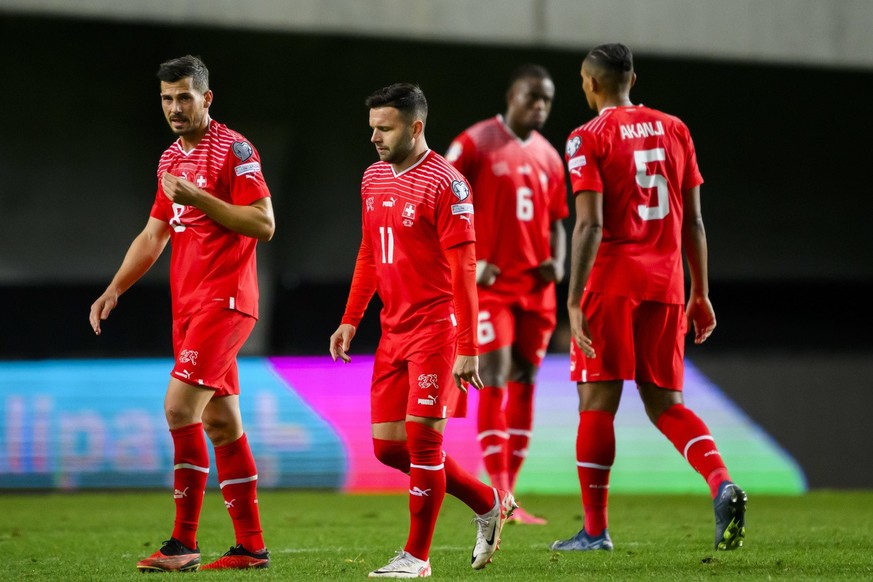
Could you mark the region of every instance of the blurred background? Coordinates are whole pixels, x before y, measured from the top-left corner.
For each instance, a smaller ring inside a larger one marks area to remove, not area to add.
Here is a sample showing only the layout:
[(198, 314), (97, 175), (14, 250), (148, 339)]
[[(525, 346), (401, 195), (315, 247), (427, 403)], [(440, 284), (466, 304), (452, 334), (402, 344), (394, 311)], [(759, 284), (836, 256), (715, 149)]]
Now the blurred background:
[[(363, 100), (371, 91), (399, 80), (419, 83), (429, 99), (428, 144), (442, 154), (456, 135), (475, 121), (504, 112), (508, 76), (522, 62), (540, 63), (551, 72), (558, 91), (544, 134), (560, 152), (567, 133), (592, 117), (581, 92), (578, 69), (587, 49), (604, 42), (622, 42), (633, 48), (638, 79), (633, 100), (680, 116), (692, 130), (705, 183), (701, 193), (710, 251), (711, 296), (719, 319), (719, 329), (704, 346), (688, 348), (688, 359), (799, 462), (811, 488), (864, 488), (873, 486), (873, 447), (865, 432), (873, 402), (873, 339), (867, 329), (873, 293), (873, 193), (866, 177), (873, 120), (864, 103), (873, 92), (873, 4), (860, 0), (736, 0), (730, 3), (713, 0), (271, 0), (249, 1), (1, 0), (0, 33), (7, 51), (0, 65), (3, 104), (0, 121), (0, 360), (9, 362), (170, 356), (168, 254), (125, 296), (97, 339), (87, 323), (88, 309), (118, 267), (131, 240), (145, 224), (155, 191), (157, 158), (174, 139), (162, 117), (155, 74), (160, 62), (187, 53), (201, 56), (211, 71), (212, 117), (247, 136), (259, 150), (278, 220), (275, 239), (259, 246), (261, 320), (245, 351), (252, 356), (322, 355), (342, 313), (360, 236), (359, 184), (363, 170), (375, 160)], [(356, 338), (356, 353), (373, 352), (378, 335), (377, 300)], [(561, 308), (552, 353), (566, 350), (565, 314)], [(27, 387), (0, 385), (0, 397)]]

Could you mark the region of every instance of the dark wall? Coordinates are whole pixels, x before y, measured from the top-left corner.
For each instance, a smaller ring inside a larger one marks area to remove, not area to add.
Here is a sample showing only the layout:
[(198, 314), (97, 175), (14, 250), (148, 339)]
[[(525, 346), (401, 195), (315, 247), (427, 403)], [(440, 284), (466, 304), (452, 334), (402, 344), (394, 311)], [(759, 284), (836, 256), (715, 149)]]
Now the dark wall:
[[(201, 55), (210, 67), (215, 98), (212, 116), (247, 135), (259, 148), (277, 212), (277, 237), (259, 251), (265, 292), (272, 351), (321, 350), (322, 343), (299, 318), (312, 320), (312, 329), (330, 328), (339, 316), (359, 237), (358, 185), (362, 170), (375, 159), (362, 99), (374, 89), (401, 79), (420, 83), (432, 106), (427, 132), (430, 147), (443, 152), (453, 137), (472, 122), (502, 111), (506, 77), (522, 61), (540, 62), (551, 70), (558, 88), (553, 112), (544, 133), (559, 150), (568, 131), (593, 116), (584, 105), (578, 79), (581, 52), (298, 35), (186, 27), (170, 27), (0, 16), (0, 32), (11, 52), (0, 64), (0, 81), (7, 104), (0, 119), (0, 217), (0, 287), (7, 299), (38, 316), (68, 307), (82, 311), (114, 273), (132, 237), (144, 226), (155, 188), (156, 159), (173, 139), (161, 115), (155, 71), (160, 61), (188, 52)], [(873, 119), (843, 102), (861, 100), (873, 90), (873, 73), (667, 59), (638, 54), (635, 100), (682, 116), (694, 134), (704, 177), (704, 215), (709, 235), (714, 302), (745, 317), (769, 303), (769, 316), (797, 321), (780, 299), (785, 291), (830, 299), (869, 288), (873, 279), (873, 238), (866, 229), (873, 203), (864, 175), (867, 153), (863, 145), (873, 129)], [(9, 338), (11, 315), (5, 315), (3, 354), (46, 357), (70, 330), (56, 325), (57, 316), (22, 331), (34, 337)], [(56, 300), (38, 310), (27, 309), (34, 287), (53, 288), (84, 289), (71, 306), (73, 293), (51, 293)], [(165, 259), (140, 284), (163, 286), (167, 271)], [(150, 346), (142, 340), (127, 348), (164, 351), (163, 341)], [(850, 307), (854, 318), (871, 311), (864, 303)], [(45, 342), (46, 326), (56, 342)], [(142, 295), (165, 297), (159, 289)]]
[[(568, 131), (593, 116), (585, 107), (577, 77), (582, 51), (404, 42), (374, 38), (312, 36), (190, 27), (170, 27), (0, 16), (0, 35), (8, 52), (0, 62), (0, 86), (4, 100), (0, 124), (0, 358), (24, 358), (167, 355), (170, 343), (165, 259), (124, 297), (101, 338), (94, 338), (86, 322), (88, 307), (116, 270), (131, 239), (145, 223), (155, 191), (157, 158), (173, 139), (162, 117), (154, 74), (160, 61), (189, 52), (201, 55), (210, 68), (215, 97), (212, 116), (244, 134), (259, 148), (277, 214), (277, 237), (260, 249), (266, 353), (322, 353), (341, 313), (359, 239), (358, 185), (362, 171), (375, 160), (363, 100), (374, 89), (401, 80), (420, 83), (432, 107), (427, 130), (429, 146), (442, 153), (456, 134), (475, 121), (502, 111), (507, 76), (519, 62), (539, 62), (551, 70), (558, 89), (553, 114), (543, 134), (561, 151)], [(704, 177), (703, 208), (710, 246), (712, 297), (719, 314), (719, 329), (707, 345), (708, 369), (730, 393), (736, 370), (718, 366), (718, 353), (822, 353), (849, 350), (871, 353), (873, 342), (862, 323), (870, 318), (873, 287), (873, 241), (867, 224), (873, 213), (867, 145), (873, 126), (863, 104), (873, 92), (873, 72), (670, 59), (638, 54), (634, 100), (681, 116), (693, 132)], [(773, 386), (771, 379), (745, 375), (740, 392), (747, 410), (763, 412), (777, 396), (756, 397), (766, 389), (814, 404), (823, 387), (817, 384)], [(355, 347), (370, 350), (379, 330), (373, 305)], [(801, 434), (786, 416), (765, 414), (756, 420), (780, 426), (786, 440)], [(820, 485), (855, 483), (841, 478), (822, 465)], [(870, 392), (861, 390), (848, 406), (870, 411)], [(845, 438), (858, 427), (838, 426)]]

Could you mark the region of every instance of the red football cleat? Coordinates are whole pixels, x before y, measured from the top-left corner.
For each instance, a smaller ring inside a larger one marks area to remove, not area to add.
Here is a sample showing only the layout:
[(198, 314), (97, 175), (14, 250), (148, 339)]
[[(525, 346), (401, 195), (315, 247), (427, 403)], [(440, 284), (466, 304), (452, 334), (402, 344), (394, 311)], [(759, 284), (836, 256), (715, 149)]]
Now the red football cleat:
[(265, 549), (258, 553), (254, 553), (247, 550), (240, 544), (232, 547), (218, 559), (206, 565), (202, 566), (201, 570), (220, 569), (236, 569), (267, 568), (270, 564), (270, 555), (269, 551)]
[(182, 572), (195, 571), (200, 567), (201, 559), (199, 547), (192, 550), (174, 538), (164, 542), (163, 547), (150, 556), (138, 562), (136, 567), (142, 572), (167, 572), (178, 571)]

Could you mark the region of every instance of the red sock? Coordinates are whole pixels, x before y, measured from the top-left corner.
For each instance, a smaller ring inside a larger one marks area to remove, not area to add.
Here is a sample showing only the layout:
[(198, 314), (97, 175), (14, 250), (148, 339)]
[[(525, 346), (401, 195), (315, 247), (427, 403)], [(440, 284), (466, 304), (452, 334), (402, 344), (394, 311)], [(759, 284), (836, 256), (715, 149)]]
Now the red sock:
[(209, 456), (202, 423), (196, 423), (177, 429), (170, 430), (174, 446), (174, 494), (176, 513), (172, 537), (191, 549), (196, 549), (197, 545), (196, 537), (201, 509), (209, 471)]
[(615, 444), (614, 415), (603, 411), (582, 411), (580, 415), (576, 444), (577, 470), (580, 485), (584, 515), (584, 526), (587, 533), (592, 536), (599, 536), (608, 525), (608, 493), (610, 470), (615, 458)]
[(478, 438), (482, 452), (484, 464), (493, 486), (503, 489), (509, 489), (509, 483), (507, 471), (508, 436), (506, 422), (506, 415), (503, 406), (506, 391), (500, 388), (487, 386), (479, 391), (479, 399), (477, 419), (478, 425)]
[(715, 498), (720, 483), (731, 478), (707, 426), (697, 415), (682, 404), (676, 404), (660, 415), (656, 424), (657, 428), (666, 436), (692, 467), (705, 478), (710, 489), (712, 497)]
[(508, 478), (510, 490), (514, 490), (519, 471), (527, 455), (531, 433), (533, 417), (533, 406), (534, 384), (515, 382), (508, 382), (508, 396), (506, 408), (507, 430), (509, 436), (507, 457), (508, 461)]
[[(480, 514), (486, 513), (492, 509), (495, 501), (492, 487), (481, 482), (463, 468), (450, 456), (443, 453), (443, 460), (446, 477), (446, 492), (468, 505), (475, 513)], [(373, 438), (375, 456), (384, 464), (408, 474), (410, 470), (409, 452), (405, 441), (392, 441)]]
[(410, 531), (404, 550), (418, 559), (427, 560), (437, 518), (446, 490), (446, 477), (444, 469), (442, 448), (443, 434), (421, 423), (406, 421), (408, 447), (410, 455), (410, 486), (409, 491)]
[(257, 553), (265, 548), (265, 544), (260, 523), (257, 493), (257, 468), (246, 436), (244, 433), (239, 439), (232, 443), (214, 448), (220, 488), (235, 531), (236, 543), (242, 545), (249, 551)]

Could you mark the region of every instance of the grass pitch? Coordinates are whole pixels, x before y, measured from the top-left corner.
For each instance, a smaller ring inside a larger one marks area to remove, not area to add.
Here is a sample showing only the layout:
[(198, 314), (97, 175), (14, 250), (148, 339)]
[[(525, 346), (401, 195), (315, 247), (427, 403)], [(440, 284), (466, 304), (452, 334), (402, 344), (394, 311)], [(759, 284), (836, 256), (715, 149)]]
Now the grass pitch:
[[(454, 498), (446, 497), (430, 554), (434, 578), (446, 580), (475, 579), (522, 580), (577, 580), (584, 577), (600, 580), (859, 580), (873, 580), (873, 492), (816, 492), (796, 497), (757, 496), (751, 491), (747, 520), (747, 547), (734, 552), (714, 552), (711, 501), (707, 496), (659, 496), (613, 495), (610, 510), (610, 531), (616, 548), (614, 552), (558, 553), (548, 550), (549, 542), (574, 534), (581, 527), (578, 496), (522, 496), (520, 500), (527, 510), (550, 519), (547, 526), (508, 525), (493, 563), (480, 572), (469, 569), (469, 557), (475, 535), (471, 512)], [(167, 492), (43, 494), (0, 494), (0, 548), (3, 558), (0, 576), (3, 580), (143, 580), (134, 563), (157, 549), (172, 530), (173, 500)], [(264, 491), (260, 494), (262, 521), (274, 562), (269, 570), (242, 572), (202, 572), (184, 575), (211, 580), (365, 580), (369, 571), (384, 565), (405, 542), (407, 523), (406, 496), (346, 495), (328, 492)], [(204, 506), (199, 538), (204, 562), (212, 560), (234, 543), (232, 529), (219, 494), (209, 489)]]

